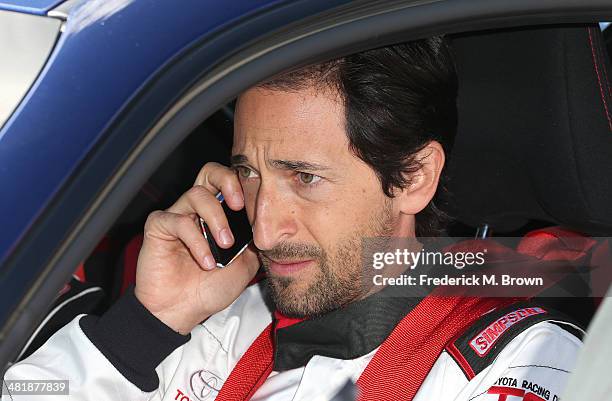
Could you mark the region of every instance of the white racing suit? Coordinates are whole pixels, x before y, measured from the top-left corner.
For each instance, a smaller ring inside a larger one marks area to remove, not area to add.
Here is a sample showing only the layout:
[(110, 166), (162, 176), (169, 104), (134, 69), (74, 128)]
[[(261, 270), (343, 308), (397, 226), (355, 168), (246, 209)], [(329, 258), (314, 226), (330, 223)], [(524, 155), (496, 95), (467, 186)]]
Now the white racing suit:
[[(174, 332), (149, 313), (130, 291), (101, 317), (81, 315), (56, 333), (34, 354), (9, 368), (5, 376), (2, 400), (145, 401), (213, 401), (239, 359), (273, 318), (264, 296), (265, 287), (260, 283), (248, 287), (232, 305), (195, 327), (188, 337)], [(581, 329), (545, 307), (524, 303), (487, 313), (440, 354), (415, 397), (415, 401), (479, 401), (558, 400), (570, 373), (581, 345)], [(299, 401), (330, 400), (348, 380), (356, 381), (381, 343), (395, 325), (417, 301), (391, 299), (363, 302), (290, 328), (277, 339), (273, 371), (253, 397), (254, 401)], [(25, 380), (69, 380), (69, 395), (10, 395), (7, 386)], [(400, 382), (389, 385), (403, 386)]]

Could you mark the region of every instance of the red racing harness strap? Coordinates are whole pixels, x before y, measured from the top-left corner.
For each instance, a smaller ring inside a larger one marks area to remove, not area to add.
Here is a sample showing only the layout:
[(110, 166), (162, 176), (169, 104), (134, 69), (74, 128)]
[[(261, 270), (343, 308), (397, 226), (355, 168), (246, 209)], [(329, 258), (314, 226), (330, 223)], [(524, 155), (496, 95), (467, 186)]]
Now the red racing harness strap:
[[(438, 357), (450, 341), (465, 330), (484, 314), (494, 309), (508, 305), (517, 300), (504, 298), (448, 297), (432, 295), (426, 297), (410, 312), (403, 318), (379, 348), (357, 381), (360, 392), (359, 401), (385, 401), (412, 400)], [(274, 348), (273, 339), (273, 325), (278, 329), (301, 321), (277, 316), (278, 320), (264, 329), (240, 359), (216, 397), (216, 401), (248, 401), (272, 372)]]

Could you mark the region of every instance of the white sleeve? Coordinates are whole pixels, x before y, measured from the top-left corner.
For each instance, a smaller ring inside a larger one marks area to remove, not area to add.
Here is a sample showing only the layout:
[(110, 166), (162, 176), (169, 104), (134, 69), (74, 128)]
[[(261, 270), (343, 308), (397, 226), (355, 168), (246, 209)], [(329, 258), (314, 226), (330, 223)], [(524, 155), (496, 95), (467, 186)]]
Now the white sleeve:
[[(3, 385), (2, 401), (32, 400), (33, 394), (18, 395), (18, 391), (24, 381), (29, 382), (35, 382), (45, 380), (67, 380), (69, 397), (57, 394), (38, 395), (34, 398), (39, 401), (63, 400), (80, 401), (152, 401), (160, 398), (155, 396), (155, 392), (144, 392), (124, 377), (104, 356), (91, 342), (78, 325), (79, 316), (57, 332), (39, 349), (27, 358), (11, 366), (6, 373)], [(9, 390), (9, 385), (15, 390)]]
[[(147, 311), (131, 292), (125, 295), (100, 318), (90, 315), (80, 315), (56, 333), (40, 348), (27, 358), (11, 366), (5, 374), (1, 401), (25, 400), (52, 401), (160, 401), (163, 396), (158, 375), (164, 370), (157, 368), (173, 351), (183, 346), (191, 337), (178, 334), (166, 326)], [(69, 396), (50, 393), (34, 397), (32, 393), (19, 395), (15, 392), (29, 383), (43, 380), (67, 380)]]

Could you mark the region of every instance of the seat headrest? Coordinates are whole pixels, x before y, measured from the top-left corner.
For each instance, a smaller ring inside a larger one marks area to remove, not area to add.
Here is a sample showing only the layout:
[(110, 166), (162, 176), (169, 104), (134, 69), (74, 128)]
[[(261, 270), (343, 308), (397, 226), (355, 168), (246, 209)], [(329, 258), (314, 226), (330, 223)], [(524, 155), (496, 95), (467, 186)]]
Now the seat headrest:
[(461, 222), (475, 227), (485, 223), (502, 232), (517, 230), (529, 220), (540, 220), (568, 227), (591, 234), (604, 235), (612, 233), (612, 88), (608, 79), (612, 74), (600, 31), (596, 25), (567, 25), (563, 26), (513, 29), (456, 35), (451, 40), (456, 56), (459, 81), (458, 110), (458, 131), (449, 166), (450, 212)]

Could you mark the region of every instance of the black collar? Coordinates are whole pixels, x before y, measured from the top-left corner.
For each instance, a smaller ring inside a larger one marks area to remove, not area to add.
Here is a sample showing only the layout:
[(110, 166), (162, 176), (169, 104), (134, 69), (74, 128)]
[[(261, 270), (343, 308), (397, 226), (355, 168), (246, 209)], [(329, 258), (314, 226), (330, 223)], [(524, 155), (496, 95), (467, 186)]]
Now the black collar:
[(388, 287), (366, 298), (324, 315), (303, 321), (276, 331), (274, 361), (274, 370), (283, 371), (305, 366), (312, 356), (319, 355), (339, 359), (354, 359), (369, 353), (379, 346), (389, 335), (402, 318), (408, 314), (418, 303), (422, 298), (413, 293), (403, 286), (397, 287)]

